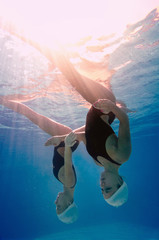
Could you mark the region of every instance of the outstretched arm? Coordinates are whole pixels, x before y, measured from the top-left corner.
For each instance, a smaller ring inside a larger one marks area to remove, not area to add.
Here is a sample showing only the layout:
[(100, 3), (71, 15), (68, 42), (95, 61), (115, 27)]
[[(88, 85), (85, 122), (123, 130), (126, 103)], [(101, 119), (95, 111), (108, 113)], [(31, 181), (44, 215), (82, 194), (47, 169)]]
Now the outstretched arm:
[(108, 139), (106, 146), (108, 153), (113, 159), (118, 161), (121, 163), (122, 163), (128, 160), (131, 153), (131, 138), (130, 133), (129, 120), (127, 114), (113, 103), (111, 101), (103, 99), (100, 99), (95, 105), (96, 108), (102, 110), (102, 112), (106, 114), (112, 111), (119, 120), (119, 126), (118, 137), (115, 136), (117, 135), (114, 135)]
[(27, 118), (31, 121), (36, 125), (40, 127), (43, 131), (53, 136), (58, 135), (67, 134), (72, 131), (71, 128), (68, 127), (57, 122), (52, 120), (49, 118), (37, 113), (30, 108), (25, 105), (21, 103), (9, 100), (8, 100), (4, 97), (0, 97), (0, 104), (4, 106), (13, 110), (13, 111), (25, 116)]
[[(58, 146), (62, 140), (63, 141), (64, 141), (66, 136), (68, 135), (66, 134), (64, 135), (54, 136), (50, 138), (46, 141), (45, 146), (49, 146), (51, 145)], [(86, 144), (85, 133), (85, 125), (79, 128), (74, 130), (73, 132), (75, 133), (76, 137), (76, 138), (79, 142), (83, 141), (84, 143), (85, 144)]]

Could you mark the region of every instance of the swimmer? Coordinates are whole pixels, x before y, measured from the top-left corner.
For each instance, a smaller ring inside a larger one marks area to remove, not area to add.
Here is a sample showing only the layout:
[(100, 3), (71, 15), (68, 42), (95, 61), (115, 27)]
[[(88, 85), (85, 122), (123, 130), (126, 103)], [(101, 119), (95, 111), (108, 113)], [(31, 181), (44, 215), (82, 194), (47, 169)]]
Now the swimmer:
[(63, 192), (60, 192), (57, 197), (55, 202), (56, 206), (56, 212), (59, 219), (60, 220), (65, 223), (72, 223), (76, 221), (78, 217), (78, 209), (74, 201), (74, 192), (77, 179), (76, 178), (76, 174), (74, 166), (72, 164), (72, 152), (75, 151), (78, 146), (78, 141), (76, 141), (76, 136), (72, 131), (70, 134), (66, 136), (64, 141), (60, 142), (60, 143), (57, 147), (56, 144), (54, 149), (53, 164), (53, 173), (56, 178), (63, 184)]
[[(88, 152), (92, 157), (96, 163), (98, 165), (104, 168), (104, 171), (102, 172), (100, 180), (101, 190), (104, 198), (107, 203), (115, 207), (118, 207), (122, 205), (127, 201), (128, 197), (128, 188), (126, 183), (119, 174), (119, 170), (120, 166), (128, 160), (130, 156), (131, 152), (131, 143), (129, 122), (127, 114), (123, 110), (116, 106), (116, 104), (111, 101), (107, 99), (101, 99), (96, 102), (92, 106), (87, 115), (85, 132), (86, 142), (86, 147)], [(118, 135), (117, 137), (111, 126), (111, 123), (114, 121), (115, 117), (119, 120), (119, 125)]]
[[(126, 183), (119, 174), (119, 170), (120, 166), (128, 160), (130, 156), (131, 152), (131, 142), (129, 122), (127, 114), (120, 108), (116, 106), (116, 104), (111, 101), (107, 99), (100, 99), (94, 103), (88, 112), (86, 119), (86, 125), (83, 132), (78, 133), (78, 138), (85, 143), (87, 151), (91, 156), (95, 163), (99, 166), (104, 168), (104, 170), (101, 174), (100, 181), (101, 190), (105, 201), (112, 206), (117, 207), (121, 206), (127, 201), (128, 197), (128, 187)], [(116, 117), (119, 121), (119, 125), (118, 136), (116, 135), (111, 126), (111, 125)], [(46, 143), (48, 145), (52, 145), (50, 138)]]
[[(80, 140), (79, 135), (72, 132), (72, 129), (40, 114), (37, 113), (27, 106), (21, 103), (14, 101), (8, 100), (6, 96), (0, 96), (0, 104), (4, 106), (13, 110), (13, 111), (23, 115), (31, 121), (36, 125), (40, 127), (44, 132), (53, 136), (56, 135), (60, 135), (60, 137), (56, 137), (52, 138), (52, 145), (54, 145), (53, 168), (53, 173), (57, 180), (59, 180), (63, 185), (63, 192), (59, 193), (55, 202), (57, 216), (59, 220), (67, 224), (73, 223), (77, 220), (78, 216), (78, 210), (77, 206), (74, 201), (74, 195), (76, 180), (77, 182), (75, 169), (72, 163), (72, 152), (78, 147), (79, 143), (78, 139)], [(78, 128), (77, 131), (78, 133)]]

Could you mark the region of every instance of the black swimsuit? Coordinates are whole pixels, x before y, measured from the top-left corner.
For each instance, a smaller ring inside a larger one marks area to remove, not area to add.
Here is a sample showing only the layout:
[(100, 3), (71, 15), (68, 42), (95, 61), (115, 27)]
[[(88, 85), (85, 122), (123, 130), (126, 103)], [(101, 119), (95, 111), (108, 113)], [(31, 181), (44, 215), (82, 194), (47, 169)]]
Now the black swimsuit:
[[(53, 173), (57, 180), (61, 182), (58, 177), (59, 170), (64, 166), (64, 158), (59, 154), (57, 150), (58, 150), (59, 147), (65, 147), (65, 143), (62, 141), (58, 146), (54, 148), (54, 153), (52, 162), (53, 164)], [(79, 143), (77, 140), (73, 147), (71, 147), (72, 152), (75, 151), (79, 144)], [(74, 172), (75, 178), (75, 184), (70, 188), (74, 188), (74, 185), (75, 187), (77, 181), (75, 169), (73, 165), (72, 166)]]
[[(108, 154), (106, 150), (105, 145), (107, 139), (110, 135), (114, 134), (114, 132), (110, 126), (111, 125), (107, 124), (102, 120), (100, 116), (102, 115), (106, 115), (107, 114), (103, 114), (100, 110), (98, 110), (92, 106), (89, 111), (87, 115), (86, 122), (85, 132), (86, 140), (86, 147), (88, 152), (92, 157), (95, 160), (99, 163), (101, 164), (97, 159), (98, 156), (102, 156), (103, 157), (109, 161), (118, 165), (120, 165), (120, 164), (113, 160)], [(107, 115), (111, 114), (111, 117), (113, 113), (112, 112)]]

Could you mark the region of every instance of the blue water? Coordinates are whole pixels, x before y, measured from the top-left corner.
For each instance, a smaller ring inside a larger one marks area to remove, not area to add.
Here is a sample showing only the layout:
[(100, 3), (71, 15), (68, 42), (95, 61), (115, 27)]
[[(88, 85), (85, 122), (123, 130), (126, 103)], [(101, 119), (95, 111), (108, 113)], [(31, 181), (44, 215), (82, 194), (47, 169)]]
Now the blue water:
[[(159, 141), (159, 23), (156, 9), (144, 19), (129, 27), (122, 38), (116, 40), (119, 45), (109, 56), (109, 69), (117, 69), (111, 80), (112, 90), (117, 98), (123, 100), (134, 113), (129, 113), (132, 138), (132, 153), (129, 161), (122, 166), (120, 172), (127, 182), (129, 187), (129, 199), (127, 203), (118, 209), (108, 206), (102, 198), (99, 186), (99, 177), (102, 170), (96, 166), (86, 152), (85, 147), (81, 144), (73, 156), (78, 178), (78, 182), (75, 192), (75, 197), (80, 213), (78, 221), (71, 225), (65, 225), (57, 220), (54, 203), (57, 193), (62, 190), (62, 185), (52, 176), (52, 162), (53, 148), (44, 146), (45, 141), (50, 137), (24, 117), (0, 105), (0, 239), (50, 239), (57, 240), (61, 239), (86, 240), (108, 239), (123, 240), (127, 239), (142, 240), (154, 240), (159, 239), (159, 183), (158, 179), (159, 159), (158, 155)], [(55, 89), (49, 91), (49, 99), (46, 90), (54, 80), (54, 73), (41, 79), (39, 76), (47, 71), (47, 60), (33, 49), (0, 29), (0, 86), (0, 95), (20, 94), (28, 98), (26, 104), (40, 113), (52, 118), (73, 128), (78, 127), (84, 124), (87, 109), (68, 85), (71, 93), (65, 96), (60, 88), (55, 93)], [(116, 132), (118, 123), (116, 120), (113, 126)], [(21, 51), (25, 45), (26, 52)], [(127, 62), (124, 67), (118, 67)], [(134, 32), (138, 27), (138, 31)]]

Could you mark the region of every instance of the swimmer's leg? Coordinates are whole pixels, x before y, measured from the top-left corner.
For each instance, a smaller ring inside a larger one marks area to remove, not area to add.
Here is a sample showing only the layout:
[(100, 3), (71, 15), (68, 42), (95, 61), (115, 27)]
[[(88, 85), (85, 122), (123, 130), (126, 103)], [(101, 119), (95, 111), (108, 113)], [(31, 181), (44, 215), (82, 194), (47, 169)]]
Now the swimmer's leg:
[[(52, 52), (52, 60), (66, 78), (79, 94), (87, 101), (92, 104), (98, 100), (99, 99), (107, 99), (113, 101), (111, 102), (116, 102), (116, 99), (113, 93), (108, 89), (99, 83), (92, 80), (81, 75), (74, 67), (66, 56), (58, 52)], [(51, 61), (50, 56), (51, 52), (50, 51), (49, 58)]]
[(79, 94), (87, 101), (92, 104), (98, 100), (99, 99), (107, 99), (113, 101), (111, 102), (116, 102), (116, 99), (113, 93), (108, 89), (99, 83), (96, 82), (92, 80), (81, 75), (74, 67), (69, 60), (63, 49), (59, 51), (52, 50), (52, 49), (46, 46), (44, 46), (30, 39), (29, 39), (16, 31), (13, 27), (12, 31), (11, 29), (7, 29), (10, 33), (16, 36), (22, 40), (35, 48), (50, 61), (50, 63), (59, 68), (59, 69), (66, 78)]
[(4, 97), (0, 97), (0, 104), (4, 106), (13, 110), (13, 111), (25, 116), (27, 118), (36, 125), (40, 127), (43, 131), (53, 136), (57, 135), (61, 135), (70, 133), (72, 130), (72, 129), (55, 121), (49, 118), (37, 113), (27, 106), (21, 103), (9, 100), (5, 100), (7, 99)]
[(11, 29), (12, 28), (6, 30), (10, 32), (10, 33), (16, 36), (36, 49), (43, 55), (47, 58), (52, 65), (58, 67), (59, 69), (66, 78), (79, 94), (87, 101), (92, 104), (98, 100), (99, 99), (108, 99), (114, 102), (116, 102), (116, 100), (114, 94), (108, 89), (99, 83), (96, 82), (92, 80), (81, 75), (74, 67), (69, 60), (69, 59), (63, 49), (56, 51), (46, 46), (40, 44), (28, 38), (17, 32), (15, 28)]

